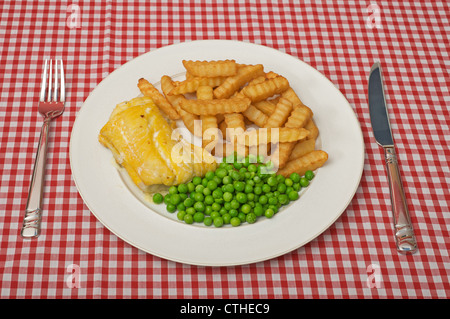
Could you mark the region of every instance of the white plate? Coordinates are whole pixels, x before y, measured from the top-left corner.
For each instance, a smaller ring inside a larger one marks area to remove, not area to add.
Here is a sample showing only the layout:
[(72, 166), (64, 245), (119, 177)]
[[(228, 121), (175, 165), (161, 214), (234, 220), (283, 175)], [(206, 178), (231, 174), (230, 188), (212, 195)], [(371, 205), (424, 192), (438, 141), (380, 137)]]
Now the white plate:
[[(128, 62), (107, 76), (89, 95), (79, 112), (73, 127), (70, 144), (70, 159), (73, 176), (78, 190), (89, 209), (103, 225), (120, 238), (141, 250), (166, 259), (189, 264), (217, 266), (245, 264), (266, 260), (285, 254), (304, 245), (318, 236), (331, 225), (343, 213), (353, 197), (359, 184), (364, 165), (364, 147), (362, 133), (356, 117), (347, 100), (331, 82), (314, 68), (294, 57), (264, 46), (234, 41), (211, 40), (182, 43), (161, 48), (142, 55)], [(262, 219), (254, 224), (219, 228), (188, 225), (173, 218), (174, 214), (165, 213), (165, 205), (154, 205), (150, 208), (137, 198), (122, 179), (113, 161), (111, 152), (100, 144), (97, 139), (100, 129), (107, 121), (116, 104), (139, 95), (137, 80), (143, 77), (154, 83), (159, 82), (162, 75), (175, 75), (183, 72), (182, 59), (202, 60), (235, 59), (238, 63), (263, 64), (267, 71), (273, 71), (286, 77), (303, 102), (313, 110), (316, 124), (320, 130), (321, 148), (329, 154), (328, 162), (321, 168), (311, 184), (296, 202), (269, 219)]]

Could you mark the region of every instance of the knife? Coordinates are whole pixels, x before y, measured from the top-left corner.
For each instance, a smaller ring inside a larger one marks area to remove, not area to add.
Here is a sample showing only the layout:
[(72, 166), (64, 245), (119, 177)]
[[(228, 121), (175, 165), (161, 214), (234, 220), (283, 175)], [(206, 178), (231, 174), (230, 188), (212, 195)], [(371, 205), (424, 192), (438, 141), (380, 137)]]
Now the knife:
[(383, 86), (383, 80), (380, 63), (376, 62), (371, 68), (368, 83), (368, 98), (371, 122), (374, 135), (377, 142), (384, 150), (386, 167), (389, 183), (391, 201), (393, 214), (393, 220), (396, 244), (398, 252), (405, 254), (411, 254), (417, 251), (417, 244), (413, 229), (401, 180), (389, 119), (387, 109)]

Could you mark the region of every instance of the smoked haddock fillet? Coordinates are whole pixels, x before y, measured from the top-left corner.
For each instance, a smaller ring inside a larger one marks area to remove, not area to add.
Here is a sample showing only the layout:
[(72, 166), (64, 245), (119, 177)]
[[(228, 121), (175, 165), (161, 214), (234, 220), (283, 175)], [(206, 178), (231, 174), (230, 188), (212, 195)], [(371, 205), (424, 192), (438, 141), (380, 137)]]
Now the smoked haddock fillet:
[(203, 176), (208, 172), (216, 169), (217, 163), (212, 155), (201, 147), (189, 143), (173, 134), (175, 126), (169, 123), (150, 97), (139, 97), (131, 100), (118, 104), (113, 111), (108, 121), (100, 131), (98, 138), (101, 144), (110, 149), (117, 163), (125, 169), (134, 183), (143, 191), (150, 191), (152, 185), (164, 185), (169, 186), (187, 182), (195, 176)]

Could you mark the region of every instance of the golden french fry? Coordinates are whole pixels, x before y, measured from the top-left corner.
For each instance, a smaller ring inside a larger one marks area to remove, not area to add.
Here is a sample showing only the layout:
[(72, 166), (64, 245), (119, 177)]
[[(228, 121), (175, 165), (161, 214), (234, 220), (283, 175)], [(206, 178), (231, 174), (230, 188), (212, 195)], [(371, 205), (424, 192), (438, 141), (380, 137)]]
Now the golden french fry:
[(228, 99), (202, 100), (181, 100), (180, 107), (186, 111), (198, 115), (216, 115), (220, 113), (224, 114), (231, 113), (238, 113), (242, 112), (246, 110), (250, 104), (250, 100), (247, 98), (232, 98)]
[(275, 104), (268, 100), (265, 100), (261, 101), (252, 103), (253, 105), (268, 116), (269, 116), (274, 112), (276, 104)]
[(150, 97), (161, 110), (172, 120), (176, 120), (180, 118), (180, 116), (176, 110), (169, 102), (164, 95), (159, 92), (150, 82), (143, 78), (138, 79), (138, 87), (143, 95)]
[(222, 134), (224, 140), (227, 140), (227, 136), (226, 131), (227, 126), (225, 120), (221, 121), (218, 125), (219, 129), (221, 130)]
[(244, 116), (253, 123), (260, 127), (264, 126), (268, 118), (269, 117), (253, 105), (250, 105), (243, 113)]
[(290, 128), (283, 127), (279, 128), (260, 128), (246, 131), (246, 132), (238, 137), (237, 142), (244, 145), (249, 146), (253, 146), (264, 143), (274, 143), (272, 144), (287, 142), (293, 142), (304, 139), (309, 135), (309, 131), (305, 129), (301, 128)]
[(263, 82), (267, 79), (266, 78), (264, 75), (260, 75), (262, 76), (259, 76), (255, 78), (250, 81), (249, 81), (247, 85), (249, 86), (258, 84)]
[(163, 76), (161, 79), (161, 88), (167, 99), (177, 111), (186, 127), (193, 135), (201, 137), (202, 134), (201, 125), (195, 125), (196, 121), (198, 121), (199, 117), (193, 114), (186, 111), (180, 107), (181, 102), (187, 99), (182, 95), (169, 95), (168, 93), (173, 90), (174, 86), (172, 79), (168, 76)]
[(265, 77), (268, 79), (270, 79), (280, 76), (280, 75), (272, 71), (270, 71), (266, 73)]
[(284, 98), (280, 98), (280, 99), (275, 108), (273, 112), (268, 118), (264, 126), (265, 127), (269, 128), (270, 127), (279, 127), (283, 126), (286, 121), (291, 113), (293, 107), (292, 103), (288, 100)]
[(271, 155), (271, 160), (275, 165), (275, 166), (279, 168), (283, 168), (288, 161), (290, 157), (290, 155), (293, 149), (297, 142), (282, 142), (277, 144), (277, 146), (275, 150)]
[(214, 94), (217, 99), (222, 99), (227, 98), (233, 95), (237, 90), (248, 82), (255, 78), (259, 76), (264, 75), (264, 69), (262, 64), (258, 64), (256, 65), (247, 65), (242, 67), (238, 67), (238, 70), (236, 74), (227, 78), (225, 81), (214, 90)]
[(246, 128), (244, 120), (244, 116), (240, 113), (231, 113), (227, 114), (224, 114), (224, 121), (226, 124), (226, 135), (230, 141), (234, 144), (236, 139), (239, 135), (243, 134)]
[(227, 77), (195, 77), (179, 82), (175, 88), (168, 94), (173, 95), (191, 93), (196, 92), (200, 86), (206, 86), (217, 87), (225, 81)]
[(316, 139), (319, 133), (319, 131), (316, 125), (315, 124), (314, 120), (311, 117), (310, 119), (306, 124), (304, 128), (308, 130), (310, 133), (308, 137), (306, 138), (311, 139)]
[(201, 85), (203, 86), (199, 86), (196, 90), (196, 95), (198, 100), (211, 100), (214, 98), (213, 93), (213, 89), (211, 86), (205, 85)]
[(328, 154), (324, 151), (320, 150), (315, 150), (301, 157), (292, 160), (286, 163), (286, 164), (282, 169), (278, 170), (277, 174), (284, 175), (282, 176), (289, 177), (293, 172), (297, 173), (301, 176), (305, 174), (306, 171), (310, 170), (314, 170), (324, 165), (328, 158)]
[(199, 61), (183, 60), (182, 62), (187, 71), (191, 74), (198, 77), (206, 77), (229, 76), (234, 76), (237, 72), (237, 65), (235, 60), (228, 60), (206, 61)]
[(299, 106), (305, 106), (305, 105), (300, 99), (293, 89), (291, 87), (289, 88), (281, 94), (282, 97), (287, 99), (290, 100), (293, 105), (294, 109), (298, 107)]
[[(202, 146), (208, 151), (212, 151), (216, 144), (219, 139), (217, 119), (215, 115), (200, 115), (200, 118), (202, 126)], [(197, 100), (213, 100), (213, 88), (210, 86), (200, 86), (197, 91)]]
[(288, 161), (301, 157), (315, 150), (316, 139), (306, 139), (305, 140), (299, 141), (296, 143), (289, 157)]
[(274, 78), (268, 79), (263, 82), (254, 85), (250, 85), (243, 88), (241, 92), (246, 96), (251, 99), (252, 102), (256, 102), (264, 100), (270, 97), (283, 92), (289, 88), (289, 83), (287, 79), (281, 76), (279, 76)]
[(304, 105), (299, 105), (301, 106), (296, 107), (291, 113), (285, 124), (286, 127), (304, 127), (309, 120), (312, 116), (312, 112), (308, 107)]

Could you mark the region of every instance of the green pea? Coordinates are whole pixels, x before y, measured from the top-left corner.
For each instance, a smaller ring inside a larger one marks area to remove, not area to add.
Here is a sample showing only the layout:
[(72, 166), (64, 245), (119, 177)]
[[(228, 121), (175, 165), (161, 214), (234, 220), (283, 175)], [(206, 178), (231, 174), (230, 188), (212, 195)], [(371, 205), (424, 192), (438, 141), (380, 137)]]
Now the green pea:
[(257, 205), (259, 206), (255, 206), (253, 210), (253, 212), (258, 218), (258, 216), (262, 216), (262, 215), (264, 211), (262, 207), (262, 205)]
[(212, 194), (212, 196), (216, 199), (221, 199), (223, 196), (223, 191), (220, 189), (215, 189)]
[(210, 215), (213, 211), (213, 210), (212, 206), (208, 205), (205, 207), (205, 208), (204, 214), (206, 215)]
[(309, 180), (307, 178), (303, 177), (301, 178), (300, 179), (300, 185), (303, 187), (307, 187), (309, 184)]
[(212, 191), (208, 188), (204, 188), (202, 192), (205, 196), (210, 195), (211, 195)]
[(247, 195), (244, 193), (237, 193), (236, 198), (236, 200), (240, 203), (246, 203), (247, 201)]
[(265, 195), (261, 195), (259, 198), (259, 203), (263, 205), (267, 204), (268, 200), (268, 197)]
[(253, 186), (252, 186), (248, 184), (246, 184), (244, 190), (244, 192), (248, 194), (248, 193), (252, 193), (253, 191)]
[(294, 172), (295, 173), (293, 173), (288, 177), (294, 182), (299, 182), (300, 180), (300, 176), (299, 174)]
[(284, 194), (281, 194), (278, 199), (279, 203), (281, 203), (283, 205), (287, 204), (289, 202), (289, 198), (288, 195)]
[(275, 213), (273, 209), (269, 208), (270, 209), (266, 209), (266, 211), (264, 213), (265, 217), (268, 218), (272, 218)]
[(169, 194), (177, 194), (178, 192), (178, 190), (176, 186), (170, 186), (169, 189)]
[(205, 187), (202, 185), (200, 184), (195, 187), (195, 192), (202, 193)]
[(286, 192), (286, 188), (287, 188), (286, 184), (282, 183), (280, 183), (279, 185), (278, 183), (277, 189), (280, 193), (284, 193)]
[(259, 195), (262, 193), (262, 187), (260, 186), (255, 186), (253, 190), (254, 194)]
[(202, 181), (202, 178), (198, 176), (195, 176), (192, 181), (192, 182), (196, 187), (196, 185), (200, 185)]
[(176, 206), (177, 205), (181, 202), (181, 198), (179, 194), (177, 193), (173, 194), (172, 194), (170, 198), (170, 203)]
[(215, 183), (216, 182), (217, 185), (220, 185), (222, 182), (222, 178), (217, 177), (219, 176), (214, 176), (214, 178), (212, 179)]
[(225, 176), (222, 180), (222, 183), (225, 185), (230, 184), (234, 181), (233, 180), (231, 176)]
[(170, 196), (170, 194), (166, 194), (164, 197), (163, 201), (166, 205), (170, 203), (171, 194)]
[(237, 217), (232, 217), (230, 220), (230, 224), (234, 227), (236, 227), (240, 225), (241, 224), (241, 220)]
[(153, 202), (156, 204), (160, 204), (162, 203), (164, 199), (163, 195), (159, 193), (155, 193), (153, 196)]
[(234, 171), (234, 170), (230, 172), (230, 175), (233, 180), (236, 181), (240, 180), (240, 175), (238, 171)]
[(215, 202), (211, 205), (211, 206), (214, 212), (215, 211), (220, 211), (221, 207), (222, 208), (220, 204)]
[(265, 193), (267, 193), (271, 192), (271, 188), (268, 184), (264, 184), (262, 187), (262, 191)]
[(194, 200), (191, 198), (186, 198), (183, 203), (184, 203), (185, 207), (192, 207), (194, 203)]
[(205, 217), (203, 221), (204, 225), (209, 226), (211, 226), (213, 221), (213, 220), (210, 216), (206, 216), (208, 217)]
[[(228, 202), (232, 201), (233, 197), (232, 193), (230, 192), (225, 192), (223, 195), (223, 197), (224, 201)], [(231, 203), (230, 204), (231, 206)]]
[(245, 187), (245, 183), (241, 181), (238, 181), (233, 184), (233, 185), (236, 192), (240, 192), (244, 191)]
[(197, 202), (202, 202), (204, 199), (204, 195), (202, 193), (196, 192), (194, 195), (194, 200)]
[(188, 193), (190, 193), (194, 191), (195, 190), (195, 186), (193, 182), (189, 182), (187, 185), (188, 191)]
[(198, 212), (193, 215), (193, 220), (196, 222), (200, 223), (204, 221), (205, 216), (202, 212)]
[(246, 220), (246, 214), (242, 213), (244, 212), (239, 212), (237, 217), (239, 218), (241, 222), (245, 222)]
[(176, 207), (176, 208), (178, 211), (182, 211), (186, 209), (185, 204), (184, 206), (183, 202), (179, 203)]
[(193, 215), (189, 214), (185, 214), (184, 217), (184, 219), (183, 219), (185, 223), (190, 224), (192, 224), (194, 222)]
[(231, 209), (230, 208), (229, 213), (232, 217), (237, 217), (239, 212), (235, 209)]
[(246, 222), (250, 224), (252, 224), (256, 222), (257, 218), (256, 214), (254, 213), (248, 213), (246, 216)]
[(278, 200), (277, 197), (273, 196), (275, 197), (271, 197), (268, 202), (270, 206), (271, 205), (276, 205), (278, 204)]
[(224, 188), (224, 192), (226, 192), (233, 193), (234, 191), (235, 190), (233, 185), (231, 184), (226, 184), (228, 185), (224, 185), (223, 190)]
[(224, 222), (223, 218), (220, 216), (215, 218), (214, 217), (213, 222), (215, 227), (219, 227), (218, 228), (223, 226)]
[(269, 186), (273, 186), (277, 185), (277, 181), (276, 177), (272, 176), (268, 178), (267, 183)]
[(186, 216), (186, 211), (178, 211), (177, 215), (177, 219), (181, 221), (185, 220), (184, 219), (185, 214)]
[(176, 211), (176, 206), (173, 204), (169, 203), (168, 205), (167, 203), (166, 210), (171, 213), (172, 213)]
[(257, 166), (254, 164), (250, 164), (247, 169), (249, 173), (250, 172), (255, 172), (256, 174), (257, 170)]
[(288, 193), (288, 196), (291, 201), (297, 200), (299, 197), (299, 196), (298, 192), (294, 191), (292, 191)]
[(214, 220), (216, 217), (220, 217), (221, 216), (219, 212), (217, 211), (213, 211), (210, 215), (210, 217)]
[(240, 207), (240, 203), (235, 199), (234, 199), (230, 202), (231, 204), (232, 209), (238, 209)]
[(204, 203), (200, 201), (198, 201), (193, 205), (195, 206), (193, 206), (196, 211), (200, 212), (204, 212), (206, 207)]
[(243, 204), (240, 209), (242, 213), (243, 212), (245, 214), (246, 214), (250, 213), (252, 209), (250, 205), (248, 204)]
[(286, 183), (284, 184), (288, 187), (291, 187), (293, 184), (293, 180), (290, 178), (286, 178), (284, 183)]
[(186, 208), (186, 213), (190, 215), (192, 215), (196, 213), (197, 212), (194, 207), (190, 207)]
[(229, 224), (232, 217), (231, 216), (229, 213), (226, 213), (222, 215), (223, 220), (224, 224)]
[(218, 168), (215, 173), (217, 177), (220, 177), (218, 178), (222, 179), (226, 176), (228, 175), (227, 169), (226, 171), (224, 168)]
[(208, 180), (212, 180), (214, 178), (215, 174), (213, 171), (209, 171), (205, 174), (205, 178)]
[(315, 176), (313, 172), (313, 171), (309, 170), (305, 172), (305, 178), (309, 180), (310, 182), (314, 177)]
[(185, 184), (179, 184), (177, 188), (179, 194), (180, 193), (187, 193), (188, 191), (188, 186)]
[(204, 199), (205, 204), (208, 205), (212, 205), (214, 203), (214, 199), (213, 196), (209, 195), (207, 195)]

